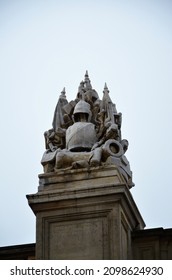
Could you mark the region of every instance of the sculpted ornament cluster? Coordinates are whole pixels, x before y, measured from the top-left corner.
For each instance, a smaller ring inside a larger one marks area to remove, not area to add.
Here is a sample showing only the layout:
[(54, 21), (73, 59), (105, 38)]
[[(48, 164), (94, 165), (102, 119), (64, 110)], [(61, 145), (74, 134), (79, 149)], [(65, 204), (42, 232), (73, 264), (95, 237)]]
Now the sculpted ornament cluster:
[(130, 169), (129, 163), (125, 155), (128, 148), (128, 142), (126, 139), (122, 139), (121, 132), (122, 114), (117, 112), (115, 104), (111, 100), (106, 83), (103, 92), (103, 98), (100, 100), (97, 92), (93, 89), (87, 71), (85, 75), (85, 80), (80, 83), (75, 101), (68, 102), (65, 93), (65, 89), (62, 91), (56, 106), (53, 119), (52, 128), (44, 133), (46, 150), (42, 158), (41, 162), (44, 168), (44, 173), (53, 172), (57, 172), (60, 170), (86, 168), (92, 168), (109, 165), (116, 166), (125, 180), (129, 188), (130, 188), (134, 185), (132, 181), (132, 173)]

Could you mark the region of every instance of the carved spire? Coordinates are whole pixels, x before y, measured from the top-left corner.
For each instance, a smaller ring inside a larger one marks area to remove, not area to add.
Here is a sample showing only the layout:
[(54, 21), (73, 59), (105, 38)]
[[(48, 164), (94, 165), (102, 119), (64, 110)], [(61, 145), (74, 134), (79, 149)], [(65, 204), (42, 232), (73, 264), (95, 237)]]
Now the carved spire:
[(89, 80), (88, 70), (86, 70), (85, 77), (85, 81), (88, 79)]
[(85, 86), (86, 90), (92, 89), (92, 87), (89, 77), (88, 72), (86, 69), (85, 78)]
[(105, 94), (109, 94), (109, 90), (107, 86), (106, 81), (105, 83), (103, 93)]
[(66, 98), (66, 94), (65, 87), (64, 87), (60, 95), (55, 109), (52, 125), (54, 130), (57, 131), (57, 129), (63, 125), (64, 123), (63, 115), (64, 115), (63, 107), (67, 104), (68, 104), (68, 102)]
[(64, 87), (59, 97), (59, 98), (63, 98), (66, 99), (66, 94), (65, 87)]
[(109, 95), (109, 90), (106, 83), (105, 84), (103, 92), (104, 93), (102, 101), (102, 105), (104, 110), (105, 110), (106, 114), (106, 122), (110, 122), (109, 121), (113, 124), (114, 124), (114, 113), (117, 113), (115, 104), (114, 105)]
[(104, 101), (106, 102), (104, 103), (112, 103), (112, 101), (109, 95), (109, 90), (106, 83), (105, 82), (103, 93), (104, 93), (103, 100)]

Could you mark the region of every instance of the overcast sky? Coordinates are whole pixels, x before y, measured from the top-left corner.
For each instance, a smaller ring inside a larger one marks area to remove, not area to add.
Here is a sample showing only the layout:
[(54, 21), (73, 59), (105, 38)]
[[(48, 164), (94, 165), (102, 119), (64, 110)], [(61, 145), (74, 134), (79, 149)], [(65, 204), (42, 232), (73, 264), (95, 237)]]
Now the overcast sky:
[(51, 128), (54, 110), (60, 93), (65, 85), (68, 102), (76, 97), (79, 84), (88, 69), (92, 85), (101, 98), (105, 81), (110, 91), (111, 98), (116, 105), (118, 111), (123, 113), (122, 136), (129, 140), (129, 148), (126, 154), (131, 166), (135, 186), (131, 191), (146, 224), (147, 228), (160, 227), (168, 228), (172, 227), (172, 189), (171, 178), (172, 108), (172, 5), (172, 1), (162, 0), (100, 0), (94, 1), (70, 0), (20, 0), (0, 0), (0, 90), (1, 98), (0, 125), (1, 135), (0, 139), (1, 149), (0, 179), (1, 185), (0, 222), (0, 246), (35, 242), (35, 217), (27, 202), (26, 194), (36, 193), (38, 185), (38, 174), (43, 172), (40, 161), (45, 148), (43, 132)]

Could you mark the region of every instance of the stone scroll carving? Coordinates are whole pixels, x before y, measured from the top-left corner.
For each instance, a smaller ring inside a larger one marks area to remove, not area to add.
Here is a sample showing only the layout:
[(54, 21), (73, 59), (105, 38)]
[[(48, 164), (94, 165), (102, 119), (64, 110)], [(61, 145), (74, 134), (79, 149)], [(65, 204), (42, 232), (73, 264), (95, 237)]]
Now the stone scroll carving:
[(106, 83), (103, 92), (103, 96), (102, 101), (99, 97), (97, 92), (93, 89), (87, 72), (86, 72), (84, 81), (81, 80), (75, 100), (68, 102), (66, 98), (65, 87), (62, 91), (56, 106), (53, 119), (52, 128), (44, 133), (46, 150), (43, 155), (41, 162), (44, 168), (44, 173), (53, 172), (57, 172), (60, 170), (71, 169), (87, 168), (110, 165), (115, 165), (119, 170), (130, 189), (134, 185), (132, 181), (132, 173), (130, 169), (129, 163), (125, 155), (128, 148), (128, 142), (126, 139), (122, 139), (121, 132), (122, 114), (117, 112), (115, 104), (112, 101), (109, 95), (109, 91)]

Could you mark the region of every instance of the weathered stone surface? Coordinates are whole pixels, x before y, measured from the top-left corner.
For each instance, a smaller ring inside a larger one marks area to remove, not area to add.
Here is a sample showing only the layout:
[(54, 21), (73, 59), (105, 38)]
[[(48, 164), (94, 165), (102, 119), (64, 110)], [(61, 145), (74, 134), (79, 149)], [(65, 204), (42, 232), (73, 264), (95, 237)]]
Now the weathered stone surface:
[[(132, 250), (132, 259), (145, 260), (172, 260), (172, 228), (165, 229), (161, 228), (150, 228), (152, 229), (137, 230), (132, 233), (132, 240), (131, 244)], [(0, 260), (24, 260), (35, 259), (35, 243), (29, 244), (10, 246), (0, 247)], [(127, 254), (127, 237), (126, 231), (123, 228), (121, 232), (123, 241), (122, 246), (123, 246), (122, 251), (123, 253), (122, 258), (126, 259), (125, 257)], [(96, 236), (99, 236), (100, 231)], [(68, 247), (71, 248), (72, 244)], [(99, 241), (99, 238), (95, 241)], [(50, 257), (51, 255), (51, 249), (50, 251)], [(96, 248), (93, 246), (94, 250)], [(93, 253), (96, 254), (96, 252)], [(76, 250), (76, 245), (75, 248)], [(88, 248), (87, 251), (88, 253)], [(97, 255), (96, 258), (97, 260)]]
[(102, 167), (96, 167), (86, 168), (74, 170), (62, 170), (57, 173), (59, 174), (53, 173), (48, 173), (40, 174), (39, 177), (39, 186), (38, 190), (41, 191), (49, 191), (57, 189), (59, 190), (64, 188), (66, 192), (70, 189), (74, 190), (74, 192), (77, 188), (81, 189), (81, 192), (85, 188), (94, 189), (97, 187), (102, 187), (108, 184), (109, 185), (116, 185), (125, 184), (124, 180), (120, 173), (119, 173), (117, 168), (114, 168), (114, 166), (110, 166)]
[(102, 217), (100, 218), (88, 218), (79, 220), (71, 220), (60, 222), (53, 221), (49, 225), (49, 231), (51, 235), (49, 242), (49, 255), (46, 255), (48, 259), (74, 260), (75, 259), (85, 260), (92, 259), (103, 259), (108, 258), (107, 245), (108, 245), (107, 222), (106, 218)]
[(156, 260), (172, 260), (172, 228), (162, 229), (164, 228), (150, 228), (152, 229), (138, 230), (134, 231), (132, 234), (132, 253), (133, 259)]
[(80, 84), (75, 101), (66, 101), (65, 89), (61, 94), (55, 110), (53, 122), (53, 128), (45, 132), (46, 150), (41, 161), (44, 168), (44, 173), (39, 175), (39, 182), (38, 193), (27, 196), (29, 204), (36, 216), (36, 259), (59, 259), (57, 260), (77, 259), (101, 260), (106, 259), (132, 259), (131, 240), (131, 235), (134, 230), (139, 229), (143, 229), (145, 225), (129, 190), (133, 185), (132, 178), (132, 174), (129, 163), (125, 155), (128, 148), (128, 141), (121, 136), (121, 130), (122, 114), (117, 112), (115, 104), (111, 100), (106, 83), (104, 88), (102, 101), (100, 100), (97, 92), (93, 89), (87, 71), (84, 80)]
[(145, 225), (124, 179), (117, 168), (113, 166), (106, 166), (105, 168), (101, 167), (91, 168), (90, 169), (64, 170), (58, 173), (40, 174), (40, 184), (38, 193), (27, 196), (29, 204), (36, 216), (37, 222), (36, 255), (37, 259), (131, 259), (131, 232), (135, 229), (143, 229)]
[(128, 142), (126, 139), (122, 139), (121, 132), (122, 114), (117, 112), (116, 106), (112, 101), (109, 95), (109, 91), (106, 84), (103, 91), (103, 97), (101, 101), (97, 92), (93, 89), (87, 71), (85, 75), (85, 80), (80, 83), (76, 99), (68, 103), (66, 96), (65, 89), (63, 89), (56, 106), (53, 121), (53, 127), (44, 133), (46, 150), (41, 161), (45, 173), (54, 172), (58, 172), (63, 169), (76, 169), (110, 165), (117, 165), (129, 188), (130, 188), (134, 185), (132, 181), (132, 174), (129, 163), (124, 154), (127, 150), (128, 146)]

